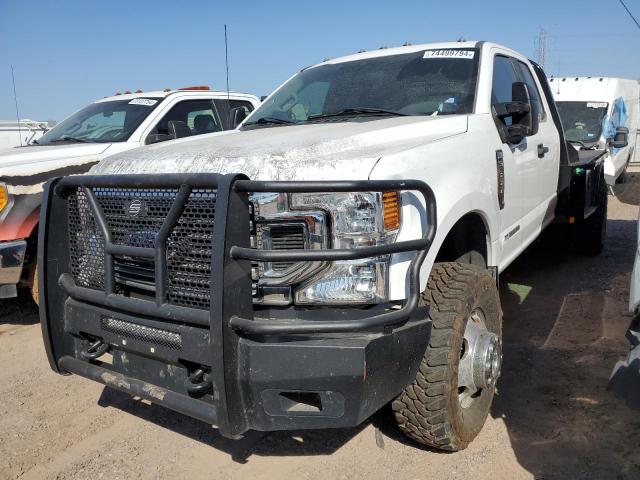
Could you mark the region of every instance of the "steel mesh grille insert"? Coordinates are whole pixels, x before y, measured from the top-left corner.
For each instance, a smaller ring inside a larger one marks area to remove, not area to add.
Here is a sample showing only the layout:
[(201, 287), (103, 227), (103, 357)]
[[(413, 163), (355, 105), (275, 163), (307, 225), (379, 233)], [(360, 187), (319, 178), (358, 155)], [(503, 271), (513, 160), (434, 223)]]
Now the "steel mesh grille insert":
[(104, 290), (104, 239), (91, 213), (87, 197), (83, 190), (77, 190), (68, 197), (68, 223), (71, 271), (78, 285), (84, 287), (100, 290)]
[(116, 319), (107, 317), (102, 317), (101, 322), (101, 326), (104, 331), (116, 334), (121, 336), (162, 346), (176, 350), (181, 350), (182, 346), (182, 339), (181, 335), (177, 333)]
[[(188, 198), (183, 212), (177, 224), (168, 237), (166, 248), (168, 302), (175, 305), (208, 310), (210, 302), (210, 272), (213, 226), (215, 214), (216, 191), (212, 189), (194, 189)], [(157, 235), (171, 208), (177, 194), (178, 189), (96, 188), (92, 189), (102, 210), (114, 244), (154, 249)], [(69, 195), (69, 236), (71, 264), (71, 271), (78, 285), (104, 291), (104, 241), (91, 212), (86, 195), (81, 188)], [(138, 259), (125, 257), (115, 257), (116, 293), (127, 293), (126, 288), (146, 283), (149, 291), (153, 290), (153, 261), (142, 262)]]

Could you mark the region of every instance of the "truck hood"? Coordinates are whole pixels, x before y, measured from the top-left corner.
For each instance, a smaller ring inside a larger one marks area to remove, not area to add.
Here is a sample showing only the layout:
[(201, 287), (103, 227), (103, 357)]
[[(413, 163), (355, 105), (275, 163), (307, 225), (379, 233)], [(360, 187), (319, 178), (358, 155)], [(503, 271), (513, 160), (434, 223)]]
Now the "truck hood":
[(309, 180), (366, 179), (377, 161), (382, 157), (447, 137), (465, 132), (467, 128), (467, 118), (464, 114), (439, 117), (397, 117), (373, 120), (369, 118), (358, 121), (318, 123), (240, 131), (232, 131), (222, 135), (205, 135), (190, 139), (185, 139), (139, 148), (111, 156), (92, 168), (90, 174), (170, 173), (243, 173), (255, 180)]
[(4, 149), (0, 149), (0, 180), (8, 185), (9, 192), (13, 194), (24, 194), (37, 193), (41, 191), (43, 182), (53, 177), (87, 172), (91, 166), (97, 163), (112, 144), (108, 143), (103, 143), (31, 146)]

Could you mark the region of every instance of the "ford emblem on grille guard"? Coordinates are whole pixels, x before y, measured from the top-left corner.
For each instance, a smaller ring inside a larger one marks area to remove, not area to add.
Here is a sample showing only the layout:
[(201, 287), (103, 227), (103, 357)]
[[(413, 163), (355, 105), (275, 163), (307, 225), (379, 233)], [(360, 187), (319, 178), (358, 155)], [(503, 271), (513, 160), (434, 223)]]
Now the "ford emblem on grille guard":
[(129, 216), (135, 217), (139, 215), (142, 212), (143, 206), (142, 202), (139, 200), (134, 200), (129, 204), (128, 208), (128, 212)]

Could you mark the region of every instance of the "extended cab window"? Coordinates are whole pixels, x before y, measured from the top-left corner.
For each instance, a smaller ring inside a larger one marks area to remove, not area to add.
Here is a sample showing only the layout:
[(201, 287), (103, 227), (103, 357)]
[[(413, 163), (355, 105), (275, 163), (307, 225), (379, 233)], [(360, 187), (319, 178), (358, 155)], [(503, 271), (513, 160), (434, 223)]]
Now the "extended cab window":
[(223, 129), (219, 118), (218, 113), (212, 100), (184, 100), (175, 105), (158, 123), (153, 129), (147, 138), (146, 143), (154, 143), (167, 140), (221, 131)]
[(531, 99), (532, 107), (535, 109), (540, 121), (544, 121), (546, 117), (545, 111), (542, 103), (540, 94), (533, 77), (527, 65), (519, 61), (517, 63), (520, 73), (523, 82), (527, 84)]
[(252, 103), (246, 100), (230, 99), (216, 99), (214, 102), (221, 118), (224, 129), (233, 129), (232, 120), (230, 117), (230, 111), (235, 108), (242, 108), (246, 110), (247, 115), (253, 111), (254, 107)]

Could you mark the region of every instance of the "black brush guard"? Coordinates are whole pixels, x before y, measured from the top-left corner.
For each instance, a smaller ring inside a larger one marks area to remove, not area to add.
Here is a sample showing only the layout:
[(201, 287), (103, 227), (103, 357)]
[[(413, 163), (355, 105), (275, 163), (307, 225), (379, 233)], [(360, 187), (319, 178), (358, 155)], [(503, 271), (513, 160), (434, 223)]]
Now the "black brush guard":
[[(78, 176), (53, 179), (46, 184), (41, 212), (38, 251), (41, 326), (50, 367), (61, 374), (74, 373), (218, 426), (223, 435), (235, 438), (250, 429), (263, 430), (340, 427), (357, 425), (395, 396), (414, 378), (428, 341), (430, 330), (427, 306), (419, 306), (420, 268), (436, 233), (436, 206), (433, 192), (424, 182), (413, 180), (288, 182), (249, 181), (244, 175), (193, 174)], [(424, 198), (426, 231), (421, 239), (347, 250), (257, 250), (249, 247), (250, 210), (248, 198), (249, 192), (276, 192), (293, 193), (391, 191), (395, 190), (419, 192)], [(416, 252), (407, 272), (408, 298), (400, 305), (353, 308), (262, 308), (252, 305), (251, 261), (321, 261), (352, 260), (410, 251)], [(217, 193), (212, 236), (210, 310), (171, 305), (167, 300), (166, 245), (192, 191), (199, 188), (215, 189)], [(93, 190), (97, 188), (177, 188), (177, 195), (155, 239), (155, 248), (135, 247), (113, 243), (107, 221)], [(83, 189), (93, 217), (104, 240), (104, 291), (78, 286), (70, 271), (68, 217), (68, 194)], [(116, 254), (155, 261), (155, 300), (129, 297), (116, 293), (114, 263)], [(102, 354), (111, 353), (111, 362)]]

